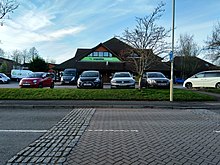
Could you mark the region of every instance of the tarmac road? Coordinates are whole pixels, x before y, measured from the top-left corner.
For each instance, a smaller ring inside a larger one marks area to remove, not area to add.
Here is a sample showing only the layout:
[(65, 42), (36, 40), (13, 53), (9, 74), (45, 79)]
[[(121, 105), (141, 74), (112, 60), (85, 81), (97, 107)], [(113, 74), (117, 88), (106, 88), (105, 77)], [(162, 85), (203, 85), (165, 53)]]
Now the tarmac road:
[(9, 108), (5, 109), (0, 109), (0, 163), (1, 165), (5, 164), (7, 160), (8, 160), (12, 157), (18, 152), (22, 149), (41, 136), (45, 133), (45, 131), (49, 129), (60, 120), (68, 113), (70, 112), (70, 109), (61, 109), (63, 110), (57, 109), (21, 109), (18, 108), (14, 109)]

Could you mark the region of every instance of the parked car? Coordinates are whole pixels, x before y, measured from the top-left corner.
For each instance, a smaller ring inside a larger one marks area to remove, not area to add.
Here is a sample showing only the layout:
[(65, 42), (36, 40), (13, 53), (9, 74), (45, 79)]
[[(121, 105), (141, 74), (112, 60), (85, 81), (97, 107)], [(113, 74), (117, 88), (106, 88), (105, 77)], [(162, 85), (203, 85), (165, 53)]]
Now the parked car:
[(165, 77), (165, 75), (160, 72), (144, 72), (142, 76), (141, 83), (141, 87), (146, 87), (146, 88), (150, 87), (161, 88), (169, 88), (170, 84), (170, 80), (169, 79)]
[(62, 74), (61, 80), (61, 84), (76, 84), (77, 80), (77, 70), (73, 68), (68, 68), (67, 70), (66, 68)]
[(22, 78), (26, 78), (27, 77), (34, 72), (31, 71), (29, 70), (13, 69), (11, 71), (11, 79), (14, 80), (20, 81)]
[(22, 78), (19, 83), (19, 86), (22, 88), (40, 88), (47, 87), (54, 88), (54, 81), (50, 73), (40, 72), (35, 72), (33, 73), (26, 78)]
[(210, 71), (206, 71), (200, 72), (185, 80), (183, 84), (183, 87), (185, 87), (189, 89), (191, 88), (202, 87), (207, 87), (216, 88), (220, 89), (220, 70), (214, 70)]
[(49, 75), (50, 73), (50, 76), (53, 80), (55, 83), (56, 79), (56, 74), (52, 72), (48, 72)]
[(116, 72), (113, 76), (110, 82), (111, 86), (111, 88), (135, 88), (135, 81), (132, 75), (128, 72)]
[(0, 73), (0, 83), (9, 83), (10, 82), (10, 78), (6, 75), (4, 73)]
[(77, 88), (103, 88), (103, 82), (102, 77), (99, 71), (84, 71), (80, 76), (77, 81)]

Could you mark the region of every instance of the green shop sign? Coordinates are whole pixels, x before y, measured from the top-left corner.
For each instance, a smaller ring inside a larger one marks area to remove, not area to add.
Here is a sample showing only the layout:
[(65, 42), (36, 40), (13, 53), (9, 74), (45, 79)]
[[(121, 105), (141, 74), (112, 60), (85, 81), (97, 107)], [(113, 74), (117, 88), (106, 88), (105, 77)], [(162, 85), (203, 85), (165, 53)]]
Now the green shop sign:
[(80, 61), (91, 62), (108, 62), (106, 61), (111, 62), (120, 62), (120, 60), (116, 57), (85, 57)]

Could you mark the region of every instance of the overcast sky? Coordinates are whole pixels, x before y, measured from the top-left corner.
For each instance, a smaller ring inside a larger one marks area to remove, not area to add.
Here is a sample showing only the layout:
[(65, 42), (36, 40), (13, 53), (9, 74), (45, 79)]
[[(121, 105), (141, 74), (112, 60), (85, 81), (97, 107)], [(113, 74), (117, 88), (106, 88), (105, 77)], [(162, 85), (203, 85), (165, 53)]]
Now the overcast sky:
[[(10, 14), (10, 19), (4, 20), (4, 26), (0, 26), (0, 48), (6, 51), (29, 49), (32, 47), (36, 47), (41, 57), (48, 60), (55, 60), (58, 64), (72, 58), (75, 54), (77, 48), (91, 48), (115, 36), (115, 35), (120, 36), (127, 27), (131, 29), (136, 25), (135, 17), (143, 17), (151, 13), (161, 0), (18, 0), (20, 4), (19, 8), (14, 13)], [(187, 33), (194, 36), (194, 40), (201, 46), (203, 46), (207, 36), (211, 34), (213, 27), (220, 19), (219, 8), (220, 10), (220, 0), (176, 0), (176, 11), (175, 24), (176, 28), (175, 33), (175, 38), (178, 39), (180, 33), (181, 34)], [(165, 26), (168, 30), (172, 25), (172, 0), (163, 0), (166, 4), (165, 9), (166, 11), (158, 24)]]

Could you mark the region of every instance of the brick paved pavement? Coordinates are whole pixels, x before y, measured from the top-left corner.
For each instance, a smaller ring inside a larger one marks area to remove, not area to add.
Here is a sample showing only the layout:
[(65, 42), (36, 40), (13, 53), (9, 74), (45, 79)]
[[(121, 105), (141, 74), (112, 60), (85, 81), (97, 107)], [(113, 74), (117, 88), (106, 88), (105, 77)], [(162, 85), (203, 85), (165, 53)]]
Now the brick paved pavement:
[(102, 165), (115, 164), (113, 165), (144, 164), (167, 164), (184, 164), (188, 165), (193, 164), (216, 165), (220, 164), (220, 114), (205, 109), (197, 110), (190, 109), (182, 110), (168, 109), (170, 110), (158, 109), (97, 109), (90, 123), (90, 125), (68, 157), (67, 161), (64, 165), (84, 165), (89, 164)]
[(51, 164), (62, 164), (66, 161), (66, 157), (71, 151), (77, 143), (80, 138), (88, 125), (91, 118), (94, 113), (95, 109), (74, 109), (66, 116), (59, 122), (48, 131), (41, 137), (37, 140), (21, 151), (7, 162), (7, 165), (24, 165), (29, 164), (33, 165), (38, 164), (42, 164), (46, 165)]
[(75, 109), (65, 117), (38, 140), (28, 146), (7, 162), (8, 165), (44, 164), (69, 165), (99, 164), (104, 165), (112, 164), (116, 165), (125, 164), (123, 165), (134, 164), (195, 164), (216, 165), (220, 164), (220, 114), (218, 110), (213, 111), (202, 109), (186, 109), (184, 110), (176, 109), (98, 109)]

